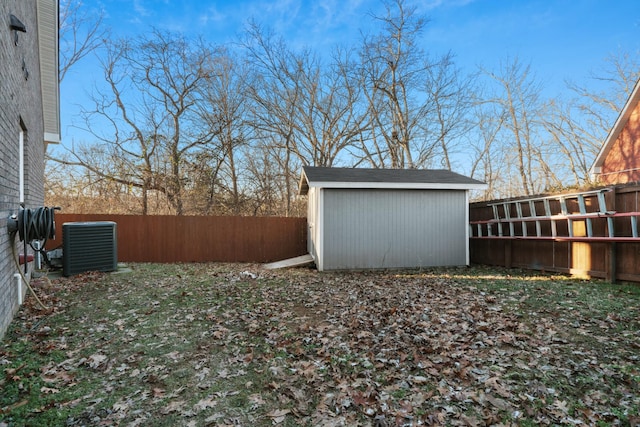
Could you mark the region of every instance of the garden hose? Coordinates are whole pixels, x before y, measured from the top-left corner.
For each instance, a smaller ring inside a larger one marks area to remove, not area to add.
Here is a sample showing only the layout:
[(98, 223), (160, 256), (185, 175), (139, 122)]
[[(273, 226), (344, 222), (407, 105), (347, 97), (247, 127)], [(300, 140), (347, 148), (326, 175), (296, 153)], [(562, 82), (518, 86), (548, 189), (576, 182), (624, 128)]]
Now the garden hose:
[[(11, 216), (9, 226), (9, 233), (12, 237), (12, 250), (14, 261), (23, 281), (34, 296), (41, 307), (46, 310), (47, 308), (38, 297), (26, 277), (27, 269), (27, 245), (31, 246), (32, 249), (42, 254), (45, 253), (44, 247), (48, 239), (55, 239), (55, 218), (54, 211), (61, 209), (58, 207), (40, 207), (35, 209), (21, 209), (18, 215)], [(20, 240), (24, 242), (24, 272), (21, 271), (19, 262), (15, 248), (15, 236), (18, 235)], [(32, 241), (43, 241), (39, 248), (33, 247)]]

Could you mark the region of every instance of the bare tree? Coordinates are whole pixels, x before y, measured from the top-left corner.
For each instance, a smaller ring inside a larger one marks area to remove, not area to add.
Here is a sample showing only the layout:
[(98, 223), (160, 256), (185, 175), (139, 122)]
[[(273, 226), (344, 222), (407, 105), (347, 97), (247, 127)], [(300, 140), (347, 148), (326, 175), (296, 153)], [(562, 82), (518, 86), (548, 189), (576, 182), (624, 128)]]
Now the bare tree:
[[(107, 54), (102, 63), (106, 88), (96, 90), (93, 96), (94, 107), (83, 111), (86, 127), (96, 139), (91, 145), (71, 147), (71, 159), (65, 164), (81, 166), (104, 178), (141, 190), (142, 214), (148, 213), (148, 192), (153, 191), (163, 193), (175, 214), (184, 214), (183, 198), (185, 157), (194, 151), (205, 149), (211, 142), (216, 131), (203, 123), (195, 107), (201, 101), (203, 83), (211, 77), (209, 65), (215, 52), (204, 42), (192, 43), (183, 37), (157, 31), (146, 36), (142, 36), (132, 41), (120, 40), (109, 42)], [(105, 151), (102, 156), (95, 156), (96, 145)], [(109, 158), (108, 165), (97, 159)]]
[(375, 131), (385, 142), (390, 165), (392, 168), (415, 167), (412, 146), (420, 137), (418, 133), (419, 125), (426, 114), (424, 105), (415, 104), (413, 94), (420, 83), (420, 77), (429, 66), (422, 60), (424, 54), (417, 44), (417, 38), (424, 28), (425, 20), (415, 15), (415, 8), (406, 8), (403, 0), (396, 0), (394, 4), (386, 3), (386, 15), (382, 17), (373, 17), (382, 24), (382, 31), (379, 35), (365, 39), (361, 54), (361, 64), (365, 74), (370, 113), (375, 123)]
[(588, 81), (592, 84), (580, 85), (571, 81), (566, 82), (568, 88), (583, 101), (578, 104), (581, 112), (589, 122), (591, 126), (597, 128), (606, 135), (619, 111), (624, 105), (629, 95), (640, 78), (640, 62), (637, 58), (637, 54), (632, 54), (628, 52), (620, 52), (609, 55), (605, 60), (602, 68), (591, 72)]
[(104, 16), (104, 11), (101, 9), (98, 11), (87, 9), (85, 5), (79, 0), (61, 0), (60, 5), (59, 28), (59, 81), (62, 81), (71, 67), (84, 57), (100, 48), (109, 37), (110, 31), (103, 26)]
[[(514, 173), (519, 186), (515, 188), (516, 193), (529, 195), (539, 190), (539, 183), (534, 173), (539, 172), (540, 165), (545, 171), (550, 169), (544, 164), (545, 158), (539, 153), (540, 137), (540, 125), (543, 112), (543, 103), (541, 97), (541, 91), (542, 87), (533, 74), (529, 65), (524, 65), (516, 58), (502, 64), (498, 72), (484, 70), (485, 75), (493, 82), (495, 90), (489, 102), (498, 107), (498, 115), (505, 118), (503, 129), (504, 133), (502, 147), (509, 161), (509, 167)], [(513, 186), (510, 192), (514, 190)]]
[(247, 110), (247, 89), (248, 78), (245, 71), (245, 64), (235, 58), (228, 49), (222, 49), (210, 65), (210, 75), (203, 87), (203, 101), (198, 107), (202, 118), (209, 128), (214, 129), (213, 136), (213, 145), (221, 161), (216, 165), (218, 178), (216, 182), (217, 187), (222, 190), (218, 201), (223, 202), (227, 207), (226, 211), (235, 215), (241, 214), (243, 201), (241, 179), (243, 173), (241, 148), (250, 144), (250, 135), (251, 129), (247, 122), (248, 117)]
[(308, 143), (301, 146), (302, 151), (299, 155), (300, 159), (317, 166), (332, 166), (341, 154), (346, 150), (353, 147), (367, 126), (367, 110), (358, 108), (362, 95), (360, 80), (352, 74), (352, 63), (349, 51), (335, 50), (332, 62), (324, 66), (319, 64), (310, 68), (301, 74), (301, 83), (303, 90), (302, 102), (298, 106), (297, 112), (302, 140)]
[(248, 29), (244, 45), (250, 61), (254, 64), (256, 78), (251, 92), (257, 108), (256, 115), (263, 129), (269, 129), (280, 134), (288, 149), (304, 163), (319, 166), (331, 166), (341, 152), (354, 143), (361, 130), (365, 115), (364, 111), (355, 111), (354, 106), (361, 95), (359, 84), (348, 71), (349, 56), (348, 52), (336, 50), (332, 61), (328, 65), (309, 49), (293, 51), (281, 40), (253, 23)]
[[(360, 166), (406, 168), (441, 166), (451, 170), (467, 159), (462, 168), (491, 185), (484, 197), (501, 197), (535, 193), (564, 186), (589, 184), (589, 167), (639, 75), (637, 61), (633, 55), (612, 56), (602, 70), (592, 76), (602, 89), (594, 90), (592, 85), (568, 84), (575, 98), (544, 100), (542, 86), (530, 68), (517, 59), (505, 61), (497, 70), (483, 70), (479, 75), (467, 76), (456, 67), (453, 54), (431, 55), (424, 50), (422, 36), (427, 21), (403, 0), (384, 0), (385, 14), (372, 17), (379, 29), (354, 48), (337, 48), (327, 56), (308, 48), (292, 49), (279, 37), (251, 22), (237, 50), (216, 49), (204, 42), (158, 31), (130, 40), (111, 40), (103, 26), (104, 15), (84, 8), (78, 0), (61, 0), (61, 81), (76, 62), (98, 48), (105, 80), (97, 82), (90, 105), (85, 105), (83, 117), (94, 141), (76, 144), (60, 156), (51, 173), (59, 180), (51, 184), (50, 196), (64, 198), (64, 186), (74, 190), (65, 200), (83, 207), (100, 205), (104, 211), (120, 205), (118, 212), (232, 214), (301, 214), (295, 195), (300, 165), (331, 166), (341, 164)], [(74, 166), (66, 174), (56, 166)]]
[(457, 136), (462, 133), (467, 121), (463, 119), (471, 105), (466, 99), (470, 80), (463, 78), (456, 67), (451, 52), (434, 58), (420, 48), (420, 38), (427, 22), (425, 18), (416, 14), (416, 9), (406, 5), (404, 0), (385, 1), (386, 15), (373, 17), (381, 24), (381, 30), (377, 35), (365, 37), (360, 53), (360, 64), (372, 127), (368, 137), (363, 139), (362, 149), (366, 158), (373, 167), (409, 168), (430, 166), (439, 155), (445, 168), (451, 169), (450, 149)]
[[(455, 65), (452, 54), (448, 53), (436, 63), (426, 69), (425, 78), (425, 91), (428, 96), (428, 101), (433, 105), (427, 118), (423, 125), (425, 134), (431, 139), (437, 142), (440, 153), (442, 165), (448, 170), (452, 169), (452, 156), (463, 135), (468, 132), (472, 124), (470, 117), (473, 105), (473, 98), (470, 94), (474, 91), (473, 86), (474, 76), (465, 76)], [(420, 153), (418, 164), (425, 165), (430, 161), (431, 149), (426, 153)]]
[[(295, 114), (299, 100), (302, 96), (302, 90), (295, 75), (296, 64), (283, 40), (264, 30), (254, 21), (248, 27), (242, 44), (246, 57), (252, 68), (249, 76), (251, 83), (247, 85), (248, 89), (247, 94), (251, 101), (250, 119), (257, 140), (262, 142), (258, 145), (263, 152), (268, 151), (268, 155), (263, 156), (264, 161), (275, 160), (278, 165), (286, 199), (285, 215), (289, 216), (291, 203), (293, 197), (292, 176), (298, 175), (293, 165), (292, 153), (296, 151), (298, 133), (295, 121)], [(254, 171), (259, 171), (253, 164)]]
[(572, 156), (577, 167), (579, 181), (583, 183), (592, 184), (591, 179), (588, 172), (606, 137), (636, 84), (640, 78), (640, 62), (637, 55), (626, 52), (618, 52), (608, 56), (604, 61), (603, 67), (595, 72), (591, 72), (588, 80), (592, 83), (579, 85), (573, 82), (567, 82), (567, 87), (575, 96), (557, 108), (551, 120), (555, 133), (562, 132), (567, 149), (567, 154)]
[(496, 188), (500, 186), (502, 157), (499, 150), (497, 140), (506, 119), (504, 112), (493, 103), (484, 102), (484, 98), (478, 92), (469, 93), (474, 103), (472, 119), (472, 127), (476, 131), (466, 137), (469, 141), (468, 146), (472, 149), (470, 162), (471, 166), (469, 175), (474, 178), (481, 179), (487, 183), (489, 187), (485, 192), (485, 200), (497, 197)]
[(188, 207), (189, 213), (196, 213), (204, 215), (223, 214), (228, 212), (220, 209), (220, 199), (219, 195), (222, 181), (221, 174), (224, 161), (224, 154), (221, 150), (213, 149), (204, 149), (189, 153), (185, 157), (185, 164), (183, 171), (186, 177), (187, 184), (186, 184)]
[(567, 87), (574, 96), (568, 99), (555, 99), (548, 103), (543, 122), (544, 127), (550, 141), (547, 142), (549, 153), (548, 157), (556, 163), (551, 168), (549, 175), (557, 177), (555, 181), (555, 187), (578, 187), (596, 185), (589, 173), (592, 163), (600, 150), (607, 135), (634, 86), (640, 77), (639, 64), (635, 57), (625, 53), (607, 56), (603, 68), (590, 74), (589, 85), (580, 85), (567, 81)]
[(579, 119), (579, 108), (574, 99), (567, 102), (555, 100), (549, 104), (549, 109), (545, 120), (543, 124), (555, 150), (554, 156), (559, 158), (563, 165), (562, 169), (565, 173), (562, 177), (563, 187), (571, 186), (576, 187), (593, 184), (589, 172), (591, 165), (604, 141), (603, 132), (592, 133), (593, 129), (585, 127), (586, 122)]
[(281, 168), (287, 203), (286, 214), (290, 212), (293, 190), (298, 171), (291, 166), (300, 163), (318, 166), (332, 166), (343, 152), (358, 141), (366, 118), (366, 111), (354, 109), (361, 94), (359, 80), (352, 75), (348, 65), (350, 60), (348, 52), (336, 50), (328, 65), (309, 50), (292, 51), (282, 40), (254, 23), (250, 23), (242, 45), (253, 70), (249, 93), (252, 100), (252, 121), (256, 134), (262, 142), (259, 146), (271, 153), (267, 158), (275, 160)]

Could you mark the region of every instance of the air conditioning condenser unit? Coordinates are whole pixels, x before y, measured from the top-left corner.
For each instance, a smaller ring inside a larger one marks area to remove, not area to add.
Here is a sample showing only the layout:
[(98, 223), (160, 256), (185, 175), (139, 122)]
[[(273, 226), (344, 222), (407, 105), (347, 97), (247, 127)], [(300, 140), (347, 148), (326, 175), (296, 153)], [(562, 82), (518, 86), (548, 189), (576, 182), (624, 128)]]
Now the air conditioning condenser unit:
[(105, 272), (117, 270), (117, 228), (115, 222), (106, 221), (98, 222), (71, 222), (62, 224), (63, 238), (63, 276), (69, 276), (89, 271), (101, 271)]

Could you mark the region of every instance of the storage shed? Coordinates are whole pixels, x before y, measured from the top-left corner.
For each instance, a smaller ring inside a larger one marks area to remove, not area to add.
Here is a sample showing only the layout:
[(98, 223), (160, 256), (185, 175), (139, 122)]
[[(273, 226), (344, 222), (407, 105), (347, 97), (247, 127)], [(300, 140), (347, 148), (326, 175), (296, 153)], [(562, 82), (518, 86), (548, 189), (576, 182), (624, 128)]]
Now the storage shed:
[(335, 168), (304, 166), (300, 179), (299, 194), (308, 196), (308, 248), (319, 270), (405, 268), (444, 266), (469, 265), (469, 191), (473, 189), (482, 190), (488, 186), (483, 182), (446, 170)]

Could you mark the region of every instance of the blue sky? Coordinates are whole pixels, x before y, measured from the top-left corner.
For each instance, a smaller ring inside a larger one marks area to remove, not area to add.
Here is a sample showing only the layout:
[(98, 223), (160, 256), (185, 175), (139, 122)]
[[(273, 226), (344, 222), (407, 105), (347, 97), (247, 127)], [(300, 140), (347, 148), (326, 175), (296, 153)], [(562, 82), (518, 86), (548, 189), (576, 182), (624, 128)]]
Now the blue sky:
[[(640, 50), (640, 0), (407, 0), (407, 4), (416, 6), (419, 12), (430, 19), (422, 38), (423, 48), (435, 54), (451, 51), (455, 54), (458, 65), (465, 71), (473, 72), (479, 65), (489, 69), (496, 69), (501, 62), (517, 56), (523, 63), (529, 63), (548, 91), (561, 93), (565, 79), (581, 82), (604, 66), (604, 58), (609, 54), (621, 51), (638, 54)], [(125, 37), (148, 31), (153, 27), (203, 36), (216, 44), (232, 41), (251, 17), (283, 36), (292, 47), (308, 46), (319, 51), (327, 50), (336, 44), (354, 45), (359, 41), (360, 31), (371, 33), (371, 14), (383, 15), (382, 3), (377, 0), (332, 0), (310, 1), (282, 0), (84, 0), (85, 8), (105, 10), (106, 25), (110, 26), (114, 37)], [(69, 125), (77, 122), (78, 103), (82, 103), (95, 78), (101, 75), (95, 59), (86, 58), (70, 71), (61, 88), (63, 142), (82, 139), (82, 134)]]

